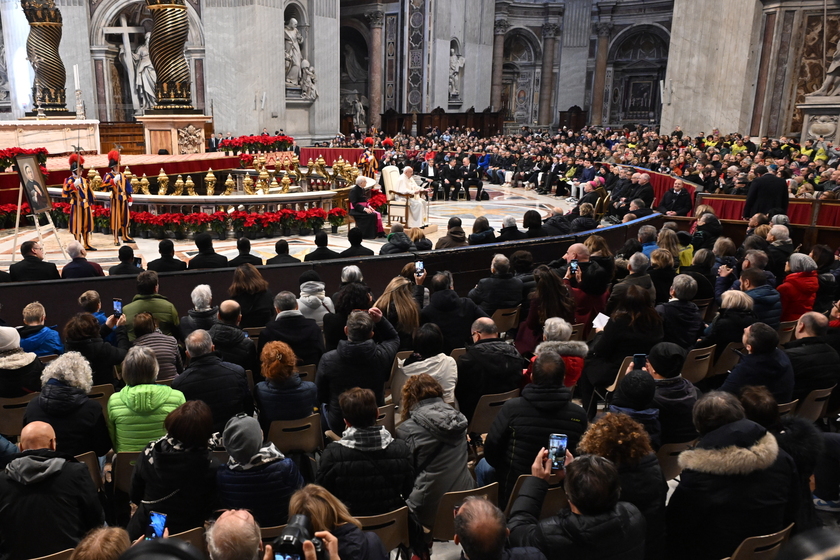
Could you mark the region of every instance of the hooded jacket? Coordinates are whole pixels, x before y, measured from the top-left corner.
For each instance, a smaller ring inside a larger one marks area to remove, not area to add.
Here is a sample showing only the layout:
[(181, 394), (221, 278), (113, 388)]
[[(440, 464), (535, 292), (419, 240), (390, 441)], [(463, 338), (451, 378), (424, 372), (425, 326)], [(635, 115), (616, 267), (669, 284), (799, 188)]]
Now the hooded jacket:
[(255, 403), (259, 411), (259, 417), (263, 431), (267, 435), (272, 421), (285, 421), (301, 419), (313, 414), (319, 405), (317, 385), (310, 381), (304, 381), (295, 373), (283, 382), (268, 380), (256, 384), (254, 393)]
[(686, 349), (690, 348), (695, 344), (703, 326), (703, 321), (699, 310), (696, 304), (688, 300), (680, 300), (676, 299), (656, 306), (656, 310), (663, 319), (664, 342), (672, 342)]
[(133, 297), (132, 302), (124, 306), (123, 311), (125, 315), (129, 339), (130, 341), (134, 341), (135, 335), (133, 329), (134, 316), (142, 312), (147, 312), (152, 314), (157, 322), (160, 330), (163, 334), (175, 336), (179, 331), (180, 320), (176, 309), (172, 303), (164, 296), (157, 293), (149, 295), (137, 294)]
[(203, 400), (210, 408), (213, 415), (213, 432), (222, 432), (228, 420), (239, 413), (252, 414), (254, 410), (252, 395), (248, 385), (244, 370), (241, 366), (223, 361), (220, 356), (212, 353), (190, 359), (190, 366), (172, 382), (172, 388), (181, 391), (187, 400)]
[(38, 421), (45, 422), (51, 425), (55, 431), (57, 452), (67, 455), (76, 456), (92, 450), (98, 456), (103, 456), (111, 449), (112, 443), (101, 405), (89, 398), (83, 389), (69, 386), (55, 379), (51, 379), (43, 386), (39, 396), (28, 403), (23, 420), (23, 425)]
[(300, 364), (318, 364), (324, 351), (324, 338), (321, 330), (315, 320), (304, 317), (301, 312), (294, 310), (288, 310), (280, 313), (273, 319), (267, 323), (260, 334), (257, 355), (260, 356), (266, 343), (273, 341), (281, 341), (289, 345), (294, 352)]
[(413, 489), (406, 503), (422, 524), (428, 527), (433, 526), (440, 498), (447, 492), (469, 490), (475, 488), (475, 483), (467, 467), (467, 458), (468, 446), (466, 436), (468, 422), (463, 415), (439, 398), (430, 398), (417, 403), (411, 411), (411, 416), (397, 428), (399, 437), (407, 443), (410, 451), (416, 476)]
[(789, 358), (782, 350), (775, 348), (772, 352), (765, 354), (745, 354), (737, 365), (730, 372), (720, 389), (731, 393), (737, 396), (742, 388), (749, 385), (764, 385), (771, 392), (778, 403), (786, 403), (791, 402), (794, 388), (794, 373)]
[(123, 388), (109, 398), (107, 421), (110, 436), (116, 452), (137, 452), (143, 450), (149, 443), (165, 435), (164, 421), (167, 415), (186, 401), (183, 393), (166, 385), (158, 384), (141, 384)]
[(44, 366), (34, 353), (25, 352), (20, 348), (0, 353), (0, 398), (17, 398), (40, 390), (40, 379)]
[(687, 442), (696, 439), (697, 433), (693, 423), (693, 408), (699, 396), (699, 392), (693, 384), (680, 376), (668, 379), (655, 379), (656, 387), (652, 406), (659, 410), (659, 419), (661, 427), (661, 443), (666, 444)]
[(836, 385), (840, 379), (840, 370), (837, 365), (840, 361), (840, 357), (835, 349), (827, 343), (825, 337), (807, 337), (790, 341), (784, 345), (785, 352), (789, 359), (793, 370), (794, 380), (793, 399), (803, 400), (812, 390), (826, 389)]
[(478, 284), (469, 292), (468, 297), (481, 307), (484, 312), (491, 316), (499, 309), (513, 308), (521, 304), (524, 287), (523, 283), (511, 273), (502, 274), (494, 273), (489, 277), (479, 280)]
[(500, 486), (500, 506), (504, 507), (518, 477), (522, 474), (530, 473), (531, 466), (539, 450), (546, 446), (551, 433), (563, 433), (568, 435), (567, 449), (576, 449), (580, 439), (587, 426), (587, 416), (582, 407), (571, 402), (571, 391), (565, 387), (531, 384), (523, 388), (520, 397), (509, 400), (502, 407), (495, 419), (485, 441), (485, 460), (495, 468)]
[(620, 501), (632, 504), (641, 512), (646, 522), (645, 555), (645, 560), (661, 560), (665, 558), (666, 536), (666, 498), (668, 491), (668, 486), (663, 475), (656, 455), (652, 453), (640, 459), (638, 463), (633, 465), (623, 464), (617, 466), (619, 474), (621, 490)]
[(410, 238), (403, 232), (397, 232), (389, 234), (387, 243), (382, 246), (379, 254), (383, 255), (400, 253), (412, 251), (412, 252), (417, 250)]
[(469, 298), (462, 298), (453, 290), (447, 289), (434, 292), (430, 298), (430, 304), (422, 309), (420, 314), (421, 324), (434, 323), (441, 329), (443, 335), (445, 353), (451, 353), (452, 349), (466, 347), (470, 341), (470, 331), (472, 323), (478, 318), (489, 316)]
[(496, 239), (494, 228), (490, 227), (488, 229), (478, 233), (473, 233), (469, 235), (468, 240), (468, 245), (479, 245), (493, 243), (497, 240)]
[(692, 560), (716, 560), (730, 556), (745, 538), (780, 531), (792, 522), (799, 504), (795, 464), (788, 454), (780, 450), (776, 438), (762, 427), (749, 420), (743, 419), (723, 426), (702, 436), (695, 448), (681, 453), (679, 463), (683, 469), (678, 486), (672, 495), (667, 508), (668, 538), (668, 557)]
[(786, 276), (784, 280), (777, 288), (781, 301), (782, 310), (781, 315), (781, 321), (796, 321), (803, 314), (812, 310), (819, 287), (819, 281), (817, 271), (813, 271), (791, 273)]
[(719, 358), (729, 343), (735, 342), (739, 344), (742, 340), (744, 329), (759, 320), (752, 310), (745, 310), (724, 308), (720, 310), (718, 314), (706, 330), (704, 338), (695, 344), (695, 348), (706, 348), (715, 344), (715, 359)]
[(754, 305), (753, 310), (759, 322), (764, 322), (772, 328), (778, 329), (780, 324), (782, 312), (782, 305), (780, 296), (777, 290), (765, 284), (757, 287), (746, 292), (754, 301)]
[(211, 327), (215, 324), (219, 309), (217, 305), (207, 310), (197, 311), (194, 309), (189, 310), (187, 316), (180, 318), (180, 331), (183, 339), (196, 330), (201, 329), (209, 331)]
[(297, 301), (299, 310), (304, 317), (315, 320), (320, 328), (323, 324), (323, 316), (328, 313), (335, 313), (335, 308), (331, 298), (325, 296), (325, 283), (316, 281), (307, 281), (300, 285), (300, 296)]
[(459, 377), (456, 360), (449, 355), (442, 353), (423, 359), (417, 354), (413, 354), (404, 360), (398, 360), (398, 367), (404, 377), (409, 377), (426, 373), (440, 383), (444, 391), (443, 400), (450, 404), (455, 402), (456, 383)]
[(482, 395), (510, 392), (522, 384), (522, 371), (526, 363), (515, 347), (497, 338), (491, 339), (481, 339), (473, 345), (466, 348), (466, 353), (460, 357), (457, 363), (457, 385), (454, 390), (460, 410), (468, 420), (472, 419), (473, 413)]
[(532, 546), (540, 549), (547, 558), (593, 560), (642, 560), (645, 556), (645, 540), (646, 524), (642, 513), (632, 504), (620, 501), (607, 512), (594, 515), (576, 515), (568, 508), (564, 508), (557, 515), (539, 520), (541, 508), (548, 488), (548, 482), (535, 477), (529, 477), (525, 481), (513, 506), (508, 524), (511, 544), (516, 547)]
[(435, 250), (441, 249), (467, 246), (468, 244), (464, 230), (460, 227), (453, 227), (448, 230), (446, 235), (440, 238), (435, 245)]
[(105, 519), (96, 491), (86, 466), (69, 456), (45, 449), (27, 451), (17, 455), (0, 475), (0, 539), (3, 543), (0, 554), (4, 559), (19, 560), (44, 556), (75, 547), (88, 531), (103, 524)]
[(371, 339), (360, 342), (352, 342), (348, 340), (339, 341), (337, 348), (324, 354), (319, 363), (315, 380), (318, 390), (319, 402), (327, 404), (328, 427), (337, 433), (343, 432), (344, 424), (339, 404), (339, 397), (344, 391), (355, 387), (366, 388), (373, 391), (379, 406), (384, 405), (384, 384), (389, 378), (392, 365), (399, 346), (399, 336), (386, 317), (382, 317), (374, 327), (374, 333), (378, 343)]
[(260, 364), (257, 354), (256, 345), (239, 326), (226, 324), (220, 322), (213, 325), (208, 331), (216, 351), (221, 357), (223, 361), (238, 365), (245, 370), (250, 370), (255, 377), (260, 375)]
[[(564, 386), (571, 388), (575, 386), (583, 371), (584, 361), (589, 349), (586, 343), (581, 341), (549, 341), (541, 343), (542, 348), (552, 350), (558, 352), (564, 361), (565, 369)], [(531, 383), (532, 366), (537, 356), (534, 356), (529, 363), (529, 368), (527, 374), (528, 380), (526, 382)]]
[[(125, 358), (129, 347), (129, 343), (125, 326), (120, 326), (113, 330), (104, 324), (100, 328), (100, 336), (77, 341), (66, 340), (66, 352), (74, 351), (78, 352), (87, 359), (90, 364), (93, 374), (93, 384), (98, 385), (114, 382), (114, 365), (120, 365)], [(108, 336), (112, 331), (116, 334), (116, 345), (105, 342), (103, 338)]]
[(63, 354), (64, 350), (59, 333), (53, 328), (42, 325), (29, 325), (18, 328), (20, 339), (20, 347), (26, 352), (30, 352), (34, 353), (38, 356), (57, 355)]

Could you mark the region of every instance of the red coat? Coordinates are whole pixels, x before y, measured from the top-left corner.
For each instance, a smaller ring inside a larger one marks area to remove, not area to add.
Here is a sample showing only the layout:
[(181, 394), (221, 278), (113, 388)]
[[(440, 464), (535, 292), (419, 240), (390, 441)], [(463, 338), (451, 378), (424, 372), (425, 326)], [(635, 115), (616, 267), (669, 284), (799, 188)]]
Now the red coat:
[[(588, 348), (585, 342), (578, 341), (554, 341), (542, 343), (544, 348), (552, 348), (560, 354), (564, 362), (565, 367), (564, 386), (569, 387), (575, 386), (581, 375), (583, 370), (585, 357), (588, 352)], [(535, 356), (530, 360), (528, 368), (525, 373), (522, 387), (532, 382), (531, 375), (534, 361), (537, 357)]]
[(812, 311), (819, 285), (817, 271), (789, 273), (784, 281), (777, 289), (781, 297), (782, 311), (781, 321), (797, 321), (802, 314)]

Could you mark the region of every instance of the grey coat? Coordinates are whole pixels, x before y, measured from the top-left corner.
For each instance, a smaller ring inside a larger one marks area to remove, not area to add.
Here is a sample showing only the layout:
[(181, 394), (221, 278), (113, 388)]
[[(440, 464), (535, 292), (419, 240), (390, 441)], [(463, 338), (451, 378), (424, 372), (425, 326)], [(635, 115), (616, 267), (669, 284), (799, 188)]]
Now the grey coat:
[(398, 427), (398, 437), (406, 441), (409, 446), (417, 475), (412, 492), (407, 500), (407, 505), (416, 514), (423, 525), (429, 527), (433, 525), (440, 499), (447, 492), (473, 489), (476, 485), (467, 468), (467, 460), (468, 450), (466, 436), (468, 425), (466, 417), (439, 398), (422, 400), (411, 410), (411, 417)]

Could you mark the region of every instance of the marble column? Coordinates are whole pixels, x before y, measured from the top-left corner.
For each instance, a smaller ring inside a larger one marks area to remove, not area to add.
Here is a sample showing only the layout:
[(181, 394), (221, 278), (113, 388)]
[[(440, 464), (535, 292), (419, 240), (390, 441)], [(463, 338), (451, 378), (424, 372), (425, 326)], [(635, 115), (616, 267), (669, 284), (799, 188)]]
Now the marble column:
[(539, 104), (538, 121), (539, 125), (548, 125), (552, 123), (552, 104), (554, 88), (554, 81), (553, 71), (554, 67), (555, 39), (558, 29), (558, 25), (553, 23), (547, 23), (542, 26), (543, 48), (543, 56), (541, 70), (541, 80), (539, 94)]
[(383, 38), (384, 10), (375, 10), (366, 14), (371, 28), (371, 39), (369, 65), (370, 103), (370, 114), (369, 123), (371, 127), (381, 128), (381, 120), (383, 96)]
[(604, 100), (610, 36), (612, 28), (612, 24), (606, 23), (598, 23), (597, 28), (598, 39), (591, 111), (591, 117), (590, 124), (600, 127), (603, 123), (604, 111)]
[(493, 111), (501, 111), (502, 83), (504, 57), (504, 43), (505, 37), (509, 24), (507, 20), (496, 20), (494, 26), (494, 37), (492, 67), (491, 94), (491, 105)]

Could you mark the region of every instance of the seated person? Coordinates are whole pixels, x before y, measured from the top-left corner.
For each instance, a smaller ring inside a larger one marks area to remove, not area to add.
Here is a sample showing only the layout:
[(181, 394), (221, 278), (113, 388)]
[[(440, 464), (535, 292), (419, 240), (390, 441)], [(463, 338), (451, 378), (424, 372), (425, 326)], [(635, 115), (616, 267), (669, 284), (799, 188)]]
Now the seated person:
[(23, 318), (24, 326), (17, 329), (20, 336), (20, 347), (26, 352), (31, 352), (39, 356), (62, 354), (64, 350), (59, 333), (53, 328), (45, 326), (46, 315), (44, 306), (37, 301), (26, 305), (23, 311)]
[(697, 291), (697, 282), (691, 277), (683, 274), (675, 276), (670, 289), (670, 298), (668, 302), (657, 305), (656, 310), (663, 319), (664, 342), (672, 342), (687, 349), (692, 347), (701, 333), (703, 323), (700, 311), (697, 306), (692, 300), (695, 296)]
[(160, 273), (163, 272), (176, 272), (186, 270), (187, 263), (174, 257), (174, 243), (169, 239), (164, 239), (159, 242), (159, 250), (160, 258), (152, 261), (147, 264), (147, 269)]
[(524, 286), (522, 282), (512, 274), (509, 259), (500, 253), (493, 256), (490, 270), (491, 276), (480, 280), (476, 286), (469, 292), (468, 297), (474, 301), (488, 316), (492, 316), (498, 309), (514, 308), (521, 303)]
[(693, 424), (692, 411), (700, 393), (693, 384), (680, 375), (687, 354), (686, 350), (673, 343), (661, 342), (653, 347), (649, 352), (645, 369), (655, 381), (655, 390), (652, 406), (658, 409), (662, 444), (690, 442), (698, 436)]
[(120, 275), (129, 276), (137, 276), (143, 270), (142, 267), (135, 265), (135, 256), (132, 247), (123, 244), (118, 251), (118, 257), (120, 261), (120, 264), (109, 268), (108, 273), (109, 276), (116, 276)]
[(840, 377), (840, 370), (837, 365), (840, 361), (840, 357), (835, 349), (827, 343), (826, 336), (830, 320), (823, 314), (809, 311), (800, 317), (794, 330), (794, 339), (784, 345), (785, 352), (790, 360), (793, 369), (794, 379), (793, 399), (799, 399), (801, 403), (812, 390), (826, 389), (837, 385)]
[(363, 239), (363, 234), (361, 229), (357, 227), (349, 228), (347, 239), (351, 246), (340, 253), (340, 257), (350, 257), (369, 256), (374, 255), (374, 251), (362, 245)]
[(618, 385), (610, 403), (606, 405), (604, 412), (609, 413), (625, 414), (644, 427), (649, 437), (651, 446), (656, 450), (661, 446), (661, 427), (659, 419), (659, 411), (653, 404), (655, 393), (655, 382), (648, 372), (641, 370), (634, 370), (631, 363), (625, 376)]
[(328, 237), (327, 233), (323, 231), (320, 231), (315, 234), (315, 241), (316, 249), (309, 253), (304, 257), (304, 261), (308, 262), (313, 261), (340, 258), (340, 254), (339, 253), (328, 248)]
[(266, 380), (256, 384), (254, 391), (255, 403), (258, 407), (260, 420), (263, 430), (267, 433), (272, 421), (284, 421), (302, 419), (314, 413), (318, 409), (317, 387), (312, 381), (303, 381), (295, 370), (297, 359), (291, 348), (283, 342), (274, 341), (266, 344), (261, 351), (262, 375)]
[[(458, 377), (458, 371), (455, 359), (444, 353), (444, 346), (443, 335), (439, 327), (431, 322), (414, 329), (413, 338), (413, 353), (404, 360), (398, 360), (398, 367), (402, 378), (406, 378), (424, 373), (429, 375), (442, 385), (444, 392), (443, 400), (449, 404), (455, 404), (455, 388)], [(395, 394), (394, 399), (395, 403), (399, 405), (399, 397)], [(401, 387), (392, 387), (398, 394)]]
[(790, 360), (785, 352), (778, 348), (779, 338), (776, 330), (763, 323), (757, 322), (744, 329), (742, 341), (747, 352), (729, 374), (719, 390), (737, 395), (744, 386), (753, 385), (762, 385), (767, 387), (779, 403), (789, 403), (792, 399), (794, 384), (794, 375)]
[(695, 348), (705, 348), (716, 344), (715, 359), (719, 358), (730, 343), (740, 343), (743, 336), (744, 329), (756, 322), (757, 318), (753, 311), (753, 300), (746, 293), (735, 290), (730, 290), (723, 293), (721, 304), (717, 315), (703, 333), (702, 338), (695, 343)]
[(251, 264), (255, 266), (260, 266), (264, 263), (261, 258), (251, 254), (251, 245), (250, 240), (246, 237), (242, 235), (237, 241), (238, 256), (231, 260), (229, 260), (227, 266), (230, 267), (235, 268), (243, 264)]
[(289, 345), (294, 352), (301, 364), (317, 364), (324, 352), (323, 337), (316, 321), (304, 316), (299, 309), (298, 302), (294, 294), (288, 291), (284, 291), (277, 294), (274, 299), (274, 309), (277, 314), (275, 318), (268, 322), (260, 334), (258, 351), (261, 355), (264, 346), (270, 341), (280, 341)]
[(288, 240), (282, 239), (275, 242), (275, 248), (276, 256), (271, 258), (266, 261), (266, 265), (285, 264), (292, 264), (301, 262), (300, 260), (289, 255), (289, 249)]
[(227, 267), (228, 263), (227, 257), (217, 254), (213, 248), (212, 237), (208, 232), (200, 233), (195, 236), (195, 243), (198, 253), (189, 261), (188, 268), (191, 270), (196, 269), (223, 268)]
[(667, 191), (664, 195), (660, 205), (657, 209), (658, 212), (669, 216), (687, 216), (693, 206), (690, 194), (685, 188), (684, 183), (681, 179), (675, 179), (672, 188)]
[(544, 556), (538, 549), (531, 547), (523, 547), (507, 548), (507, 536), (509, 535), (504, 514), (501, 510), (485, 498), (476, 496), (469, 496), (455, 513), (454, 526), (455, 531), (454, 542), (462, 547), (464, 558), (497, 558), (501, 560), (544, 560)]

